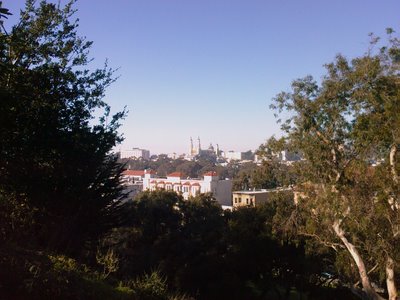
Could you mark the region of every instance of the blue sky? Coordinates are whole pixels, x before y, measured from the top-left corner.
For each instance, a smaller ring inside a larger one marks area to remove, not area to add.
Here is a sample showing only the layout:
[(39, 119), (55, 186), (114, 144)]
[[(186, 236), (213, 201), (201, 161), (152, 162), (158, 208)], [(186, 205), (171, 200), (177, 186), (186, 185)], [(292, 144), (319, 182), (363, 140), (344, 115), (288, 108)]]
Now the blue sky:
[[(100, 66), (107, 58), (112, 67), (118, 68), (119, 80), (108, 89), (106, 100), (115, 112), (127, 106), (129, 114), (120, 130), (126, 139), (119, 148), (125, 149), (136, 147), (148, 149), (153, 153), (180, 153), (187, 152), (191, 135), (195, 139), (200, 136), (203, 146), (208, 147), (209, 143), (218, 144), (221, 149), (243, 151), (256, 148), (273, 134), (280, 135), (280, 130), (269, 107), (272, 98), (281, 91), (288, 91), (293, 80), (310, 74), (319, 80), (324, 73), (323, 65), (333, 60), (336, 54), (340, 53), (350, 58), (362, 54), (367, 50), (370, 32), (383, 36), (387, 26), (400, 31), (400, 0), (379, 1), (365, 0), (246, 0), (113, 0), (79, 0), (76, 4), (80, 21), (79, 33), (95, 42), (90, 53), (94, 60), (92, 67)], [(3, 6), (18, 14), (19, 9), (23, 6), (24, 0), (3, 0)]]

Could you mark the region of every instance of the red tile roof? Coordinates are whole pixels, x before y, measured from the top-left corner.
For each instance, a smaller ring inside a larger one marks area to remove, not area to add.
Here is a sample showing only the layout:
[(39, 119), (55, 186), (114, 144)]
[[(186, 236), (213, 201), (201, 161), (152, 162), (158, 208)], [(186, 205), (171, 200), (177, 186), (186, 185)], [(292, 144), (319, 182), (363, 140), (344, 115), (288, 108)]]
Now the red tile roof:
[(151, 170), (124, 170), (122, 173), (122, 175), (135, 176), (141, 176), (143, 177), (145, 173), (150, 174), (155, 174), (155, 171)]
[(189, 182), (185, 182), (185, 183), (182, 184), (184, 185), (190, 185), (190, 183)]
[(142, 170), (124, 170), (122, 173), (122, 175), (135, 176), (144, 176), (144, 171)]
[(217, 176), (217, 172), (214, 171), (210, 171), (206, 173), (205, 172), (204, 176)]
[(172, 173), (167, 175), (167, 177), (177, 177), (181, 178), (182, 177), (182, 173), (180, 172), (174, 172)]
[(191, 186), (193, 187), (194, 186), (200, 186), (200, 184), (196, 182), (197, 183), (193, 183)]

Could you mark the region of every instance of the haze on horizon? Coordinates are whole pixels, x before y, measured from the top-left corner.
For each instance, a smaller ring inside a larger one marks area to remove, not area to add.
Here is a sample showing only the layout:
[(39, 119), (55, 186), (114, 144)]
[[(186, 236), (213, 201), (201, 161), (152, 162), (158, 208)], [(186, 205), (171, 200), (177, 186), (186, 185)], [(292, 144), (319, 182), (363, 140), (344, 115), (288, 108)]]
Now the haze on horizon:
[[(365, 53), (368, 48), (370, 31), (382, 37), (387, 26), (399, 30), (400, 1), (394, 0), (381, 2), (369, 0), (341, 1), (320, 1), (316, 0), (296, 1), (230, 1), (213, 0), (195, 1), (174, 0), (134, 1), (115, 0), (111, 3), (105, 0), (91, 1), (78, 0), (76, 6), (80, 20), (79, 33), (95, 43), (90, 52), (94, 60), (90, 67), (102, 66), (107, 58), (111, 67), (119, 68), (117, 74), (121, 77), (109, 88), (105, 99), (116, 112), (127, 106), (129, 114), (120, 130), (125, 135), (125, 142), (116, 148), (128, 149), (134, 147), (148, 149), (152, 153), (187, 153), (190, 139), (201, 139), (202, 147), (207, 148), (210, 143), (219, 145), (221, 149), (240, 151), (254, 150), (269, 137), (280, 132), (272, 111), (268, 108), (272, 98), (279, 92), (289, 90), (292, 80), (311, 74), (318, 80), (324, 73), (323, 65), (332, 61), (336, 54), (340, 53), (350, 58)], [(9, 23), (14, 24), (25, 1), (3, 0), (3, 6), (9, 8), (13, 15)]]

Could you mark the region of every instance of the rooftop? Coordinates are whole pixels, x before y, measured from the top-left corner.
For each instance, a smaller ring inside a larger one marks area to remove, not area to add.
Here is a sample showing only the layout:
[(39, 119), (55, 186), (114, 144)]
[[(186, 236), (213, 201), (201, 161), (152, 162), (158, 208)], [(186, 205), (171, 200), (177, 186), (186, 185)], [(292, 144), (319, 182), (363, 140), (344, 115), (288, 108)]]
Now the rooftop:
[(214, 171), (210, 171), (206, 173), (205, 172), (204, 176), (217, 176), (217, 172)]
[(174, 172), (169, 174), (168, 173), (167, 177), (177, 177), (181, 178), (183, 174), (180, 172)]
[(122, 175), (137, 176), (144, 176), (144, 170), (124, 170), (122, 173)]
[(240, 194), (245, 194), (250, 195), (266, 193), (282, 191), (288, 191), (293, 190), (290, 188), (278, 188), (274, 189), (268, 189), (254, 190), (250, 190), (234, 191), (231, 193)]
[(155, 171), (151, 170), (124, 170), (122, 173), (122, 175), (133, 176), (144, 176), (144, 174), (155, 174)]

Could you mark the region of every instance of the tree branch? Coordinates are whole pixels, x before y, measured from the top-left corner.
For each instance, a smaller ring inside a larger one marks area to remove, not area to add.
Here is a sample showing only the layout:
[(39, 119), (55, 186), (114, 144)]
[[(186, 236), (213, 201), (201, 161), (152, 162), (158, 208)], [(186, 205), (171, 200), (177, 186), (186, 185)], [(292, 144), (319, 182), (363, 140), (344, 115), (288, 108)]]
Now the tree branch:
[(329, 242), (325, 240), (324, 241), (321, 237), (316, 234), (312, 234), (304, 232), (299, 232), (299, 234), (307, 237), (311, 237), (316, 239), (319, 243), (323, 245), (331, 248), (334, 249), (335, 252), (338, 252), (338, 250), (337, 248), (345, 249), (345, 248), (342, 244), (338, 243)]
[(311, 127), (313, 128), (319, 138), (323, 141), (325, 145), (329, 146), (331, 148), (330, 151), (332, 155), (332, 162), (334, 166), (334, 168), (333, 170), (335, 174), (335, 182), (338, 182), (340, 179), (342, 174), (343, 173), (338, 170), (337, 151), (335, 148), (336, 147), (331, 146), (329, 139), (324, 136), (319, 129), (317, 129), (315, 125)]

